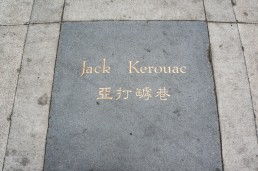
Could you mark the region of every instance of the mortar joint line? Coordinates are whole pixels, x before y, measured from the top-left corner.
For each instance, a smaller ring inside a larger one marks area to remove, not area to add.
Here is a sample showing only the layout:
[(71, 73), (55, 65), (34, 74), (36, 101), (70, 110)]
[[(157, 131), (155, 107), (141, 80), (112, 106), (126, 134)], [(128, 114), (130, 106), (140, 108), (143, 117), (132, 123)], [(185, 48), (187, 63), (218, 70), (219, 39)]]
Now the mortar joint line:
[(244, 62), (246, 74), (248, 83), (250, 97), (252, 110), (253, 115), (254, 119), (255, 132), (257, 143), (258, 145), (258, 133), (256, 120), (256, 116), (254, 108), (254, 104), (253, 100), (252, 91), (250, 83), (250, 80), (248, 70), (246, 59), (246, 56), (245, 56), (243, 43), (241, 38), (241, 34), (240, 33), (238, 23), (237, 25), (238, 33), (240, 42), (241, 44), (241, 48), (244, 59)]
[(236, 14), (233, 3), (232, 5), (233, 11), (235, 18), (237, 22), (236, 24), (239, 37), (239, 39), (241, 44), (241, 48), (244, 59), (244, 62), (246, 73), (248, 84), (250, 97), (252, 109), (254, 120), (253, 118), (255, 129), (256, 142), (258, 145), (258, 133), (256, 119), (256, 115), (254, 109), (254, 104), (253, 100), (251, 87), (250, 84), (250, 80), (249, 76), (248, 69), (246, 61), (246, 57), (244, 52), (243, 43), (241, 37), (240, 31), (239, 28), (239, 24), (242, 24), (240, 23), (239, 23), (237, 19)]
[(223, 21), (211, 21), (204, 19), (206, 20), (89, 20), (73, 21), (66, 21), (62, 20), (62, 22), (58, 21), (42, 22), (32, 22), (28, 23), (12, 24), (0, 24), (0, 27), (9, 26), (24, 26), (40, 24), (52, 24), (63, 23), (67, 23), (86, 22), (94, 22), (111, 21), (187, 21), (203, 21), (209, 23), (217, 23), (234, 24), (249, 24), (258, 25), (258, 23), (254, 22), (243, 22), (235, 21), (237, 22)]
[(208, 49), (209, 47), (207, 54), (209, 59), (212, 75), (214, 90), (213, 90), (216, 102), (217, 113), (218, 119), (218, 126), (220, 137), (220, 145), (221, 155), (221, 159), (222, 171), (224, 171), (224, 162), (223, 155), (222, 138), (222, 134), (221, 130), (220, 119), (218, 103), (217, 93), (214, 71), (212, 59), (211, 45), (210, 40), (210, 36), (208, 24), (208, 21), (206, 13), (205, 3), (204, 1), (206, 0), (203, 0), (203, 5), (205, 16), (207, 27), (208, 37), (209, 45)]
[[(23, 61), (25, 49), (26, 44), (29, 30), (29, 24), (23, 24), (28, 26), (27, 27), (27, 28), (24, 40), (22, 53), (20, 65), (19, 72), (17, 78), (15, 91), (14, 95), (14, 99), (11, 111), (11, 113), (8, 119), (9, 119), (10, 123), (9, 124), (9, 129), (7, 139), (6, 145), (4, 158), (2, 167), (2, 171), (4, 170), (6, 162), (6, 153), (8, 149), (9, 140), (12, 126), (12, 118), (14, 110), (15, 102), (16, 102), (17, 92), (19, 84), (20, 74), (21, 74)], [(35, 0), (33, 0), (31, 12), (29, 19), (29, 22), (27, 23), (30, 23), (32, 13), (34, 5)]]
[(47, 141), (47, 137), (49, 129), (49, 124), (50, 114), (52, 103), (52, 97), (54, 85), (54, 79), (56, 67), (56, 65), (58, 54), (60, 40), (61, 34), (62, 25), (64, 12), (66, 1), (67, 0), (64, 0), (63, 8), (59, 24), (60, 24), (59, 33), (59, 34), (56, 50), (56, 55), (54, 67), (54, 70), (52, 78), (52, 85), (51, 89), (50, 102), (48, 113), (48, 120), (47, 131), (45, 139), (45, 147), (44, 154), (43, 167), (42, 165), (43, 170), (44, 170), (46, 159), (46, 151)]

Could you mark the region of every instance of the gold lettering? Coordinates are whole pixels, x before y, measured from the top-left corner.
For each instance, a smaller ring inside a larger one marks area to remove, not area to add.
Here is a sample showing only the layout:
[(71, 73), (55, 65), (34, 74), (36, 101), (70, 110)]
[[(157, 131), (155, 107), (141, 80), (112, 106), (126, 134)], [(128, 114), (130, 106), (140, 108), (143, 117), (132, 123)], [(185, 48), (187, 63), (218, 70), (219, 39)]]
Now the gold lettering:
[[(150, 73), (148, 74), (155, 73), (163, 73), (167, 74), (168, 73), (177, 74), (182, 73), (186, 73), (187, 67), (185, 66), (138, 66), (139, 61), (129, 61), (129, 73), (143, 73), (141, 74)], [(81, 76), (88, 74), (96, 73), (97, 74), (102, 73), (104, 74), (112, 72), (110, 66), (108, 66), (105, 58), (102, 60), (102, 65), (98, 66), (89, 66), (86, 59), (84, 62), (83, 60), (81, 72)]]
[(132, 73), (132, 69), (134, 69), (136, 73), (140, 73), (139, 72), (134, 66), (135, 65), (140, 61), (136, 61), (132, 66), (132, 61), (129, 61), (129, 73)]
[(163, 67), (164, 71), (162, 72), (167, 73), (169, 73), (167, 71), (167, 67)]
[(82, 72), (81, 76), (83, 76), (85, 73), (86, 61), (83, 61)]
[[(185, 69), (186, 71), (186, 66), (182, 66), (180, 69), (181, 74), (182, 73), (186, 73)], [(183, 69), (184, 69), (184, 70), (183, 71)]]
[(147, 67), (146, 66), (142, 66), (141, 68), (140, 66), (140, 72), (142, 73), (146, 73)]
[(114, 98), (110, 96), (111, 92), (111, 87), (108, 87), (104, 88), (99, 88), (99, 97), (96, 98), (99, 99), (103, 99), (110, 100)]
[(91, 75), (92, 71), (92, 67), (86, 67), (86, 73), (90, 73)]
[(157, 92), (157, 95), (154, 97), (159, 97), (161, 101), (162, 100), (167, 100), (167, 97), (170, 97), (170, 94), (168, 94), (168, 90), (164, 87), (165, 88), (159, 88)]
[(178, 67), (173, 67), (172, 72), (173, 73), (179, 73), (179, 71)]
[(110, 66), (108, 66), (105, 59), (103, 59), (103, 61), (102, 66), (88, 66), (88, 64), (86, 60), (84, 61), (83, 61), (82, 65), (82, 69), (81, 76), (83, 76), (87, 74), (97, 73), (95, 74), (104, 73), (102, 74), (109, 73), (110, 73)]
[[(163, 72), (162, 71), (162, 67), (155, 67), (154, 70), (155, 73), (159, 73)], [(157, 68), (159, 68), (159, 72), (157, 70)]]
[(152, 66), (147, 67), (149, 68), (149, 72), (147, 73), (152, 73), (152, 69), (155, 67)]
[[(95, 74), (96, 73), (100, 73), (101, 67), (100, 66), (96, 66), (94, 69)], [(98, 67), (99, 69), (97, 72)]]
[(104, 57), (103, 62), (103, 73), (110, 73), (110, 67), (108, 66), (106, 66), (106, 62)]

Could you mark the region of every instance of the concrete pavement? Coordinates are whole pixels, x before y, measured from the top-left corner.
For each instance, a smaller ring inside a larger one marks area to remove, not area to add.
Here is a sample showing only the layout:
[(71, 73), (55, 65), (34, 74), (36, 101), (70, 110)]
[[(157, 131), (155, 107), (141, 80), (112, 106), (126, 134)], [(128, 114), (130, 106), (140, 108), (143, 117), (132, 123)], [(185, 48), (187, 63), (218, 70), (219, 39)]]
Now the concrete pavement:
[(258, 91), (258, 0), (227, 0), (223, 1), (201, 0), (180, 1), (176, 0), (166, 0), (162, 1), (146, 0), (133, 1), (127, 0), (122, 1), (114, 0), (95, 1), (89, 0), (59, 0), (55, 1), (47, 0), (1, 0), (0, 5), (0, 97), (0, 168), (4, 171), (22, 170), (35, 171), (43, 169), (48, 121), (55, 62), (61, 24), (67, 22), (107, 20), (200, 20), (208, 23), (210, 46), (210, 59), (213, 68), (220, 126), (220, 131), (222, 146), (223, 166), (225, 171), (258, 171), (258, 147), (257, 140)]

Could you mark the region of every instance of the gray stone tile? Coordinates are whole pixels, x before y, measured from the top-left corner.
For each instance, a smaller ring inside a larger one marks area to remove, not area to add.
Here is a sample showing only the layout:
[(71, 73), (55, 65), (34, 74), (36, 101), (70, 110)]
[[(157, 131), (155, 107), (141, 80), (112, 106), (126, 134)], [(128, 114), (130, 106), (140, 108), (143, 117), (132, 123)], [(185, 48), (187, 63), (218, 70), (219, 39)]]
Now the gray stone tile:
[(256, 125), (258, 125), (258, 24), (239, 24), (239, 29), (243, 47), (244, 47), (244, 54), (245, 56), (248, 73), (250, 84), (251, 91), (252, 95), (253, 105), (256, 118)]
[(224, 171), (230, 171), (235, 170), (239, 171), (256, 170), (258, 167), (258, 149), (255, 125), (249, 86), (241, 43), (239, 38), (238, 29), (236, 24), (227, 24), (209, 23), (209, 29), (211, 45), (211, 50), (214, 72), (218, 104), (221, 132), (223, 156)]
[(64, 0), (34, 0), (34, 4), (33, 9), (31, 20), (32, 23), (38, 23), (55, 22), (60, 22), (61, 20), (62, 11), (63, 11)]
[(258, 23), (258, 1), (256, 0), (236, 0), (236, 5), (234, 7), (236, 18), (239, 22), (245, 22)]
[[(207, 26), (205, 22), (168, 22), (149, 21), (107, 22), (65, 23), (62, 27), (59, 50), (56, 65), (53, 91), (51, 103), (50, 117), (45, 160), (45, 171), (56, 170), (64, 171), (69, 170), (163, 170), (221, 170), (221, 152), (217, 112), (212, 75), (208, 55), (209, 43), (208, 39)], [(129, 60), (139, 61), (138, 66), (186, 66), (186, 73), (171, 74), (159, 73), (145, 74), (129, 73)], [(88, 60), (86, 65), (99, 66), (104, 57), (110, 69), (110, 74), (87, 74), (81, 77), (83, 60)], [(136, 96), (136, 88), (150, 87), (152, 96), (148, 101)], [(112, 100), (99, 99), (99, 88), (111, 87)], [(160, 86), (165, 87), (170, 95), (167, 100), (162, 101), (156, 96), (156, 92)], [(119, 97), (116, 90), (120, 87), (132, 91), (127, 99), (116, 99)]]
[(121, 1), (117, 0), (89, 0), (85, 1), (79, 0), (66, 0), (64, 16), (64, 21), (77, 21), (100, 20), (205, 20), (203, 4), (202, 0), (164, 0), (160, 1), (154, 0), (137, 0), (139, 1), (125, 0)]
[(0, 26), (0, 84), (0, 117), (0, 168), (2, 168), (6, 147), (9, 130), (10, 123), (9, 118), (11, 114), (14, 100), (15, 91), (17, 83), (18, 76), (20, 68), (21, 60), (23, 52), (23, 48), (27, 29), (27, 26), (19, 26), (15, 27), (11, 26), (5, 26), (7, 27)]
[(39, 24), (35, 25), (30, 25), (23, 58), (21, 72), (19, 78), (13, 113), (11, 120), (12, 123), (7, 148), (4, 171), (24, 170), (37, 171), (42, 171), (43, 166), (46, 136), (48, 124), (49, 104), (51, 93), (57, 45), (59, 34), (59, 24), (50, 24), (44, 25)]
[(234, 22), (236, 21), (233, 8), (232, 5), (232, 0), (204, 0), (206, 16), (208, 21), (228, 22)]
[(24, 24), (29, 22), (32, 8), (33, 2), (33, 0), (1, 0), (0, 3), (0, 25), (9, 25)]

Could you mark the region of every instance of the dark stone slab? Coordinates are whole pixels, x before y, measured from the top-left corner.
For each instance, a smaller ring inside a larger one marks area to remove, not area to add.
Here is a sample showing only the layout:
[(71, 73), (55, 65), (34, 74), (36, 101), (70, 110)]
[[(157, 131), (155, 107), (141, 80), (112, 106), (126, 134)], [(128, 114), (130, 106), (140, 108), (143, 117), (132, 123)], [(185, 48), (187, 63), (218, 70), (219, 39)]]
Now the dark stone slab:
[[(62, 28), (54, 79), (54, 85), (53, 89), (44, 170), (49, 171), (148, 171), (154, 170), (179, 171), (221, 171), (221, 152), (218, 119), (211, 68), (208, 57), (209, 44), (208, 39), (207, 26), (205, 22), (152, 21), (148, 22), (142, 21), (120, 22), (104, 21), (102, 22), (64, 23)], [(186, 73), (170, 74), (159, 73), (145, 74), (128, 73), (129, 61), (139, 61), (138, 66), (186, 66)], [(104, 58), (111, 69), (110, 74), (89, 74), (81, 77), (82, 61), (87, 59), (87, 64), (94, 66), (99, 66)], [(99, 88), (111, 87), (111, 96), (116, 96), (116, 90), (120, 87), (132, 91), (127, 99), (109, 100), (98, 99)], [(135, 96), (135, 88), (151, 87), (153, 94), (149, 100)], [(160, 100), (155, 94), (159, 87), (166, 87), (171, 96), (164, 100)]]

